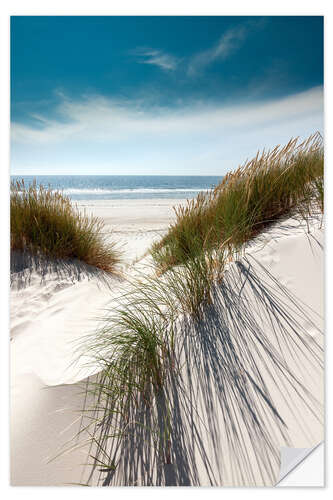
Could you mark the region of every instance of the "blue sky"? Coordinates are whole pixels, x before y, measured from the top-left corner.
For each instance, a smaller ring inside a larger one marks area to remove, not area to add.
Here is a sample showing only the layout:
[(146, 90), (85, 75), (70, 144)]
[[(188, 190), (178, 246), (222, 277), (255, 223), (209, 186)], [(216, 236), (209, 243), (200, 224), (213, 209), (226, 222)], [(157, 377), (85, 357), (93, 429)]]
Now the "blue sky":
[(323, 17), (132, 17), (50, 16), (44, 17), (22, 16), (11, 18), (11, 170), (13, 174), (139, 174), (220, 175), (237, 166), (260, 149), (288, 141), (291, 136), (305, 137), (317, 130), (323, 132)]

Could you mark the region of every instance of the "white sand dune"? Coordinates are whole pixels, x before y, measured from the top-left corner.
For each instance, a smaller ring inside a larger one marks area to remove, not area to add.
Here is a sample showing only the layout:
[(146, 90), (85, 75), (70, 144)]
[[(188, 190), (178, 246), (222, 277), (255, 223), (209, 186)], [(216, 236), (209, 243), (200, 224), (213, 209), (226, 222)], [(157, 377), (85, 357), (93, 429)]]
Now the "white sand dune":
[[(182, 320), (177, 333), (181, 371), (169, 385), (163, 402), (153, 409), (156, 421), (162, 422), (169, 418), (164, 406), (171, 412), (171, 438), (167, 448), (163, 439), (163, 431), (155, 436), (157, 444), (149, 441), (144, 429), (153, 422), (139, 411), (131, 418), (140, 422), (128, 439), (111, 447), (108, 451), (117, 467), (112, 478), (103, 477), (105, 484), (233, 486), (273, 486), (279, 479), (281, 458), (280, 453), (283, 448), (310, 448), (323, 441), (323, 232), (318, 221), (312, 220), (309, 234), (306, 225), (290, 219), (275, 226), (251, 243), (242, 257), (229, 265), (222, 283), (215, 288), (213, 304), (209, 306), (203, 319), (195, 322)], [(165, 456), (160, 451), (163, 447), (169, 450)]]
[[(81, 387), (74, 384), (99, 369), (92, 367), (86, 368), (87, 359), (77, 362), (80, 339), (98, 328), (98, 318), (102, 318), (111, 307), (113, 299), (123, 292), (125, 279), (117, 276), (108, 277), (89, 266), (74, 262), (41, 262), (35, 259), (25, 263), (20, 255), (14, 255), (11, 291), (10, 304), (11, 320), (11, 484), (16, 485), (58, 485), (80, 481), (82, 462), (86, 460), (86, 455), (80, 450), (49, 464), (48, 460), (56, 455), (78, 429), (77, 416), (72, 412), (82, 407)], [(182, 200), (122, 200), (115, 202), (80, 202), (79, 208), (104, 219), (107, 236), (113, 241), (117, 241), (123, 252), (123, 262), (122, 269), (129, 273), (135, 273), (135, 261), (139, 260), (152, 244), (167, 228), (173, 217), (173, 206)]]
[[(244, 256), (230, 265), (224, 286), (216, 292), (214, 310), (206, 323), (185, 329), (184, 340), (180, 348), (182, 359), (186, 360), (188, 371), (184, 370), (180, 378), (183, 402), (175, 420), (175, 439), (180, 445), (174, 449), (173, 461), (164, 472), (157, 468), (152, 473), (156, 484), (199, 484), (203, 485), (274, 484), (279, 476), (279, 459), (274, 453), (281, 446), (310, 447), (323, 440), (323, 427), (319, 417), (323, 401), (322, 342), (323, 292), (323, 232), (318, 221), (312, 221), (309, 234), (306, 225), (288, 220), (265, 233), (248, 247)], [(88, 371), (78, 364), (72, 365), (78, 340), (98, 327), (98, 321), (122, 290), (124, 278), (115, 277), (107, 279), (100, 273), (78, 263), (53, 265), (35, 262), (35, 266), (20, 270), (20, 262), (12, 276), (11, 315), (11, 484), (16, 485), (59, 485), (81, 482), (88, 448), (80, 448), (49, 462), (79, 429), (78, 410), (82, 408), (83, 398), (78, 381), (95, 372), (93, 367)], [(166, 229), (173, 216), (172, 206), (181, 200), (122, 200), (118, 202), (82, 202), (79, 207), (102, 217), (106, 224), (105, 230), (125, 246), (124, 271), (135, 274), (137, 268), (133, 264)], [(231, 423), (226, 421), (226, 394), (235, 394), (233, 387), (245, 380), (251, 403), (256, 406), (259, 422), (253, 436), (246, 426), (255, 427), (248, 414), (244, 417), (244, 408), (249, 402), (245, 398), (239, 408), (230, 413), (240, 422), (237, 435), (242, 436), (237, 453), (226, 432)], [(279, 415), (278, 419), (267, 405), (258, 402), (250, 377), (258, 383), (261, 375)], [(127, 450), (122, 450), (123, 456), (114, 478), (115, 484), (124, 484), (133, 455)], [(237, 368), (238, 372), (230, 375), (230, 360), (244, 356), (243, 343), (254, 346), (263, 341), (267, 348), (255, 348)], [(297, 383), (290, 383), (282, 373), (282, 366), (289, 366)], [(226, 337), (233, 339), (236, 351), (226, 358), (230, 343), (223, 345)], [(263, 442), (272, 449), (271, 454), (258, 448)], [(137, 484), (149, 484), (143, 473)], [(241, 370), (247, 370), (247, 383)], [(249, 472), (249, 462), (253, 465), (253, 474)], [(282, 383), (286, 398), (281, 397)], [(255, 437), (259, 446), (252, 445)]]

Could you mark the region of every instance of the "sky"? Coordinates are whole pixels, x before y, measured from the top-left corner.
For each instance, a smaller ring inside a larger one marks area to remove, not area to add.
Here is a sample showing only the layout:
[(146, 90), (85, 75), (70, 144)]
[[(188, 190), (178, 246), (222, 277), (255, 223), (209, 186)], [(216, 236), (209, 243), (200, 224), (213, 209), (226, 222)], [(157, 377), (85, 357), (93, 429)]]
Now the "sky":
[(257, 150), (285, 143), (292, 137), (304, 138), (318, 130), (323, 134), (323, 18), (319, 16), (232, 17), (228, 16), (185, 17), (41, 16), (11, 16), (11, 173), (17, 175), (41, 174), (222, 175), (256, 154)]

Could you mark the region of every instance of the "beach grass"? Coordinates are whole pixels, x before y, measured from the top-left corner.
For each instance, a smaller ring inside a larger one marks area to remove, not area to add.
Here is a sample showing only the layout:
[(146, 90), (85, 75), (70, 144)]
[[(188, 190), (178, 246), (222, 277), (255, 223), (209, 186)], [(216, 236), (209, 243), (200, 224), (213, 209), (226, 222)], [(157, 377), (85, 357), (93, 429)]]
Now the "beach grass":
[(77, 208), (73, 206), (69, 198), (60, 192), (42, 186), (38, 186), (35, 181), (27, 187), (23, 180), (11, 182), (10, 201), (10, 234), (11, 250), (25, 251), (56, 259), (77, 259), (107, 272), (113, 272), (120, 256), (113, 243), (106, 242), (103, 233), (103, 221), (95, 217), (89, 217), (85, 214), (80, 213)]
[[(145, 405), (153, 415), (161, 399), (161, 394), (166, 394), (169, 377), (177, 373), (177, 327), (179, 319), (184, 315), (195, 321), (203, 318), (204, 309), (212, 300), (214, 284), (221, 281), (227, 264), (243, 248), (244, 244), (278, 220), (290, 216), (310, 217), (315, 212), (324, 212), (323, 169), (323, 148), (321, 135), (315, 134), (299, 145), (294, 138), (285, 147), (277, 147), (268, 152), (258, 153), (255, 158), (227, 175), (215, 189), (188, 202), (187, 206), (176, 208), (176, 221), (162, 240), (153, 246), (154, 271), (131, 283), (131, 291), (120, 299), (120, 306), (104, 318), (103, 327), (91, 336), (83, 347), (88, 356), (98, 363), (101, 370), (96, 381), (87, 383), (87, 393), (93, 394), (94, 400), (92, 407), (84, 409), (84, 415), (89, 415), (89, 425), (85, 428), (91, 436), (91, 445), (94, 449), (92, 471), (114, 469), (117, 445), (128, 435), (129, 421), (135, 426), (135, 416), (138, 406)], [(164, 420), (168, 422), (168, 402), (166, 397)], [(115, 453), (111, 453), (110, 441), (115, 438)], [(165, 426), (171, 432), (169, 423)]]
[(316, 133), (300, 144), (297, 139), (292, 139), (283, 147), (277, 146), (270, 151), (258, 152), (256, 156), (225, 176), (220, 184), (206, 193), (201, 193), (193, 200), (188, 201), (186, 206), (175, 207), (176, 220), (162, 240), (152, 247), (152, 254), (161, 273), (173, 266), (182, 264), (201, 254), (224, 247), (225, 251), (237, 251), (248, 241), (260, 233), (277, 220), (298, 213), (309, 214), (313, 209), (314, 201), (323, 212), (323, 172), (324, 158), (322, 137)]

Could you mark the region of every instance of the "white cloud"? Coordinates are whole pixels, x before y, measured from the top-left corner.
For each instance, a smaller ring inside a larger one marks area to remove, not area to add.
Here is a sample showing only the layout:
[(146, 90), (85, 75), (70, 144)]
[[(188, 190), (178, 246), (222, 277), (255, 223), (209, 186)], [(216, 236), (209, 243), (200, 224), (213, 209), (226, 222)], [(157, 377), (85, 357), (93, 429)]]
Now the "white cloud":
[(72, 100), (64, 99), (58, 108), (58, 114), (62, 116), (64, 121), (48, 119), (38, 116), (39, 120), (44, 123), (44, 127), (37, 129), (31, 126), (18, 123), (12, 123), (12, 138), (14, 142), (60, 142), (66, 139), (83, 138), (104, 141), (121, 140), (133, 135), (147, 135), (156, 136), (167, 133), (172, 135), (180, 133), (201, 134), (218, 132), (225, 128), (231, 128), (254, 127), (260, 124), (287, 120), (321, 110), (323, 103), (323, 95), (321, 86), (308, 91), (271, 101), (239, 105), (225, 105), (204, 106), (188, 105), (180, 109), (166, 109), (157, 107), (146, 110), (136, 102), (122, 102), (97, 96), (80, 100)]
[(177, 109), (154, 108), (146, 109), (138, 102), (121, 102), (99, 96), (89, 97), (78, 100), (63, 99), (57, 111), (63, 120), (39, 118), (41, 124), (38, 129), (21, 123), (13, 123), (11, 131), (12, 145), (12, 166), (15, 170), (25, 164), (30, 170), (38, 165), (46, 165), (46, 169), (58, 169), (62, 164), (72, 165), (72, 170), (83, 174), (82, 169), (92, 168), (91, 173), (95, 173), (98, 168), (108, 172), (107, 165), (114, 165), (118, 173), (183, 173), (198, 174), (212, 173), (234, 167), (231, 162), (240, 162), (260, 148), (273, 146), (294, 136), (309, 134), (323, 127), (323, 88), (317, 87), (305, 92), (276, 100), (239, 105), (225, 106), (221, 104), (206, 106), (193, 104)]
[(223, 60), (227, 58), (236, 50), (240, 47), (243, 41), (244, 41), (249, 30), (248, 25), (242, 25), (235, 28), (229, 29), (223, 34), (215, 45), (206, 51), (202, 51), (194, 55), (190, 61), (188, 68), (189, 76), (197, 73), (217, 60)]
[[(187, 71), (188, 75), (192, 76), (198, 73), (215, 61), (225, 59), (241, 46), (251, 28), (260, 24), (260, 22), (254, 22), (250, 21), (228, 30), (223, 34), (215, 45), (207, 50), (196, 53), (192, 57), (187, 60)], [(137, 61), (138, 63), (155, 65), (166, 71), (173, 71), (178, 67), (180, 60), (174, 56), (156, 49), (148, 48), (138, 48), (130, 53), (138, 57)]]
[(172, 71), (177, 67), (178, 63), (178, 59), (171, 55), (163, 52), (159, 50), (151, 49), (138, 49), (132, 53), (138, 56), (137, 62), (145, 64), (155, 65), (166, 71)]

